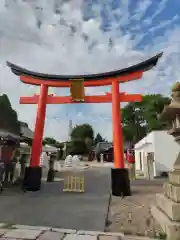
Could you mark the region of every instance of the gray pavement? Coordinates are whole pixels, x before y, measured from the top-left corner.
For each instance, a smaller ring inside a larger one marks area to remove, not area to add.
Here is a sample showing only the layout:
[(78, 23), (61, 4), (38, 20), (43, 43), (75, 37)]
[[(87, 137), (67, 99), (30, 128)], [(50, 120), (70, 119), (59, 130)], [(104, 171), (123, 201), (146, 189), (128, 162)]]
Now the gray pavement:
[[(79, 173), (80, 175), (84, 175), (85, 179), (85, 193), (62, 193), (63, 182), (45, 183), (43, 185), (41, 191), (33, 193), (34, 192), (23, 193), (19, 190), (5, 189), (4, 193), (0, 197), (0, 222), (11, 224), (31, 225), (38, 226), (47, 226), (59, 228), (67, 228), (81, 230), (104, 231), (105, 227), (105, 222), (108, 209), (110, 194), (110, 169), (88, 169)], [(58, 177), (63, 177), (64, 173), (58, 175)]]
[(149, 180), (145, 179), (141, 179), (133, 180), (131, 182), (131, 186), (155, 186), (153, 185), (159, 186), (157, 185), (161, 186), (168, 180), (165, 178), (156, 178), (158, 179)]
[(84, 231), (80, 230), (80, 231), (70, 229), (50, 228), (45, 227), (21, 225), (13, 225), (8, 227), (4, 224), (0, 222), (0, 239), (3, 240), (28, 240), (26, 239), (33, 240), (153, 240), (153, 239), (134, 236), (126, 236), (122, 233), (103, 232), (89, 231)]

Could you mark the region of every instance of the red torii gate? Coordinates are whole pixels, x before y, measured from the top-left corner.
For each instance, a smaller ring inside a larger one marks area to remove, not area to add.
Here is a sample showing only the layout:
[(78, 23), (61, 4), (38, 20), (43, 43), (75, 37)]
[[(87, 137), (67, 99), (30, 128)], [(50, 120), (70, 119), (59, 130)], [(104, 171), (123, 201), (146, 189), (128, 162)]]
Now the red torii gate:
[[(56, 104), (79, 103), (81, 102), (86, 103), (108, 103), (112, 102), (113, 137), (114, 151), (114, 169), (112, 169), (112, 191), (115, 196), (130, 195), (130, 186), (128, 172), (124, 167), (124, 161), (123, 140), (121, 123), (120, 102), (133, 102), (142, 100), (142, 96), (138, 94), (127, 94), (120, 92), (120, 88), (119, 84), (141, 78), (144, 72), (149, 70), (155, 66), (162, 55), (161, 53), (145, 61), (130, 67), (123, 69), (104, 73), (87, 75), (51, 75), (38, 73), (27, 70), (9, 62), (6, 64), (11, 68), (12, 72), (20, 77), (21, 82), (28, 84), (40, 86), (40, 95), (36, 95), (29, 97), (20, 97), (20, 104), (38, 104), (36, 121), (34, 135), (30, 165), (26, 170), (25, 181), (27, 190), (36, 191), (40, 189), (41, 181), (40, 154), (41, 156), (44, 126), (46, 111), (46, 104)], [(104, 95), (92, 96), (85, 96), (84, 91), (84, 87), (108, 86), (106, 85), (112, 85), (112, 92)], [(48, 95), (48, 87), (71, 87), (71, 96), (60, 96)], [(79, 89), (80, 93), (76, 99), (73, 95), (73, 83), (80, 81), (79, 86), (82, 85)]]

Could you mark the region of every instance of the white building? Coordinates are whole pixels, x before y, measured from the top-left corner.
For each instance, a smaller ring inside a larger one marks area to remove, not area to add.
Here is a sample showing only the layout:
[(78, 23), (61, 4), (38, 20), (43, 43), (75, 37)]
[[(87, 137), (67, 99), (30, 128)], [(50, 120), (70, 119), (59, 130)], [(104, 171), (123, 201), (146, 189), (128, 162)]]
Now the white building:
[(173, 168), (173, 164), (180, 150), (180, 149), (179, 145), (175, 142), (174, 138), (165, 131), (153, 131), (150, 133), (136, 144), (135, 145), (135, 155), (136, 171), (142, 172), (147, 179), (152, 179), (155, 177), (160, 176), (165, 173), (172, 170)]

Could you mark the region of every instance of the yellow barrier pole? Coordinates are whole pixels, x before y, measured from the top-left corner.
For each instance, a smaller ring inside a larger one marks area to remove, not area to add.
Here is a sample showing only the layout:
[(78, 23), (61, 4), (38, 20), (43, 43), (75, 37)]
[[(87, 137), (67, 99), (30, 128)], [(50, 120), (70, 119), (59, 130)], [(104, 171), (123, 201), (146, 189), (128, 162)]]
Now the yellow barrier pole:
[(82, 192), (82, 177), (80, 175), (79, 180), (79, 192)]
[(79, 181), (80, 179), (79, 183), (80, 181), (80, 186), (79, 190), (80, 192), (84, 192), (84, 177), (80, 177)]
[(63, 191), (67, 191), (67, 178), (64, 178), (64, 187)]
[(79, 192), (79, 178), (80, 177), (76, 176), (76, 192)]
[(66, 191), (68, 191), (69, 185), (69, 176), (67, 176), (66, 181)]
[(82, 192), (82, 177), (79, 177), (79, 192)]
[(71, 176), (70, 185), (70, 192), (73, 192), (73, 188), (74, 176)]
[(75, 192), (79, 191), (78, 190), (78, 177), (76, 175), (75, 182), (75, 186), (76, 184), (75, 188)]
[(81, 177), (81, 192), (83, 192), (83, 177)]
[(68, 176), (64, 178), (64, 187), (63, 191), (66, 192), (84, 192), (84, 176)]
[(84, 175), (83, 177), (83, 189), (82, 189), (84, 193), (85, 189), (84, 180)]
[(70, 193), (71, 189), (71, 176), (68, 176), (68, 190)]
[(76, 184), (77, 186), (76, 175), (74, 178), (74, 192), (76, 192), (76, 186), (77, 188)]

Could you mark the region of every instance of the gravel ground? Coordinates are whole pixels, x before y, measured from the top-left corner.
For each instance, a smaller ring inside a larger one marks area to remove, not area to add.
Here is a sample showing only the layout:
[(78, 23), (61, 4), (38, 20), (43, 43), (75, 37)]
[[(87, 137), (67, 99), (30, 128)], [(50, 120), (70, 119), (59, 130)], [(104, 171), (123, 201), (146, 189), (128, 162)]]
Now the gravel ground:
[(106, 231), (113, 232), (122, 232), (125, 234), (154, 237), (156, 232), (162, 232), (159, 225), (155, 222), (151, 215), (150, 210), (150, 206), (154, 203), (155, 199), (155, 194), (162, 192), (162, 181), (157, 180), (150, 181), (142, 180), (138, 181), (138, 180), (133, 182), (131, 189), (132, 189), (132, 196), (126, 197), (123, 199), (116, 197), (112, 197), (110, 206), (109, 211), (108, 221)]

